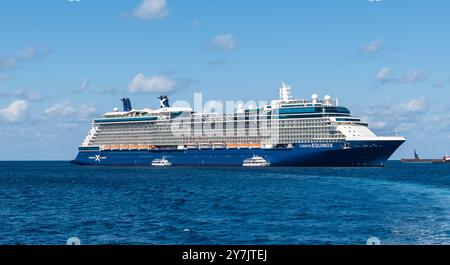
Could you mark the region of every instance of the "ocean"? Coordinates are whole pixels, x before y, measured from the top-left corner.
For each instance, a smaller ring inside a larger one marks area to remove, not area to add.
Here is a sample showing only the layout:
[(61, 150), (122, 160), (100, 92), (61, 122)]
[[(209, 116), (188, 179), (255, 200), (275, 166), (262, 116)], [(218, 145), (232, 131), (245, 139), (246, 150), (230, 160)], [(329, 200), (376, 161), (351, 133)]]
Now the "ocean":
[(376, 237), (384, 244), (450, 244), (450, 164), (403, 164), (397, 161), (389, 161), (385, 168), (274, 168), (208, 167), (171, 167), (163, 168), (141, 167), (105, 167), (72, 165), (68, 162), (0, 162), (0, 244), (39, 244), (64, 245), (69, 238), (77, 237), (83, 245), (110, 244), (350, 244), (366, 244), (368, 238)]

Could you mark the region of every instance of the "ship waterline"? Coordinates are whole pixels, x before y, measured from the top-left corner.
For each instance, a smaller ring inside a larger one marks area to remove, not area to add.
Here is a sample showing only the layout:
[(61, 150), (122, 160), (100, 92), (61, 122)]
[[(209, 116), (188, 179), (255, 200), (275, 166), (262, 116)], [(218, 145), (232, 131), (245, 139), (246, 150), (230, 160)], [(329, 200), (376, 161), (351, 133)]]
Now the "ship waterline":
[(129, 99), (123, 99), (124, 110), (105, 113), (102, 117), (94, 120), (91, 129), (79, 149), (79, 153), (73, 163), (84, 165), (150, 165), (153, 160), (164, 157), (174, 166), (242, 166), (244, 160), (256, 155), (270, 162), (270, 166), (383, 166), (392, 153), (404, 142), (406, 138), (396, 136), (384, 137), (377, 136), (368, 128), (368, 124), (351, 115), (348, 109), (341, 106), (329, 96), (320, 101), (315, 93), (310, 100), (299, 100), (291, 98), (290, 87), (283, 83), (280, 89), (280, 99), (260, 107), (249, 109), (239, 109), (233, 113), (196, 113), (190, 108), (170, 107), (167, 96), (160, 96), (160, 108), (156, 110), (146, 109), (138, 110), (132, 109)]

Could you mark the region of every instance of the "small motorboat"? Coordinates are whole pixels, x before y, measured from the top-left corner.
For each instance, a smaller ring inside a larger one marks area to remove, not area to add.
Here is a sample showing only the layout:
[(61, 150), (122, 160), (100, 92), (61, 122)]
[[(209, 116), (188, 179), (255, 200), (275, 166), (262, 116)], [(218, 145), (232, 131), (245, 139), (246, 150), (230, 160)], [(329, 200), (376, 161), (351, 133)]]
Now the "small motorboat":
[(270, 162), (269, 162), (262, 157), (261, 156), (253, 155), (253, 157), (251, 158), (245, 159), (243, 162), (243, 166), (246, 167), (261, 167), (270, 166)]
[(159, 159), (154, 159), (151, 164), (153, 166), (162, 166), (160, 167), (167, 166), (171, 166), (172, 164), (172, 163), (168, 161), (164, 156), (163, 158)]

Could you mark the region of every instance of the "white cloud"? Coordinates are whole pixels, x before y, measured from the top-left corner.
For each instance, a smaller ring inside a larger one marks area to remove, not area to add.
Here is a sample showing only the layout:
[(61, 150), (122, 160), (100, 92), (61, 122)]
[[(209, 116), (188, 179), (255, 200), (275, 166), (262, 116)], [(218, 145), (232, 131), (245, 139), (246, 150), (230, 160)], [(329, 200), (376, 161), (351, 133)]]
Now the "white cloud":
[(89, 79), (85, 79), (80, 88), (81, 91), (84, 91), (88, 88), (90, 81)]
[(0, 60), (0, 71), (9, 70), (17, 68), (28, 62), (39, 61), (48, 55), (48, 49), (44, 48), (41, 48), (34, 46), (27, 48), (19, 51), (14, 54), (11, 54), (7, 56), (3, 56)]
[(414, 70), (410, 71), (402, 76), (401, 78), (394, 76), (393, 75), (391, 69), (388, 67), (382, 67), (378, 72), (375, 78), (376, 81), (382, 84), (390, 83), (407, 84), (417, 83), (426, 80), (427, 76), (425, 72), (421, 70)]
[(423, 71), (419, 70), (412, 70), (404, 75), (401, 79), (402, 82), (407, 83), (415, 83), (426, 79), (426, 75)]
[(28, 101), (24, 100), (16, 100), (11, 103), (11, 104), (4, 108), (0, 109), (0, 120), (7, 122), (16, 122), (20, 120), (25, 114), (28, 109), (29, 105)]
[(391, 75), (391, 69), (388, 67), (382, 67), (378, 72), (376, 76), (376, 80), (382, 82), (387, 82), (391, 80), (392, 79)]
[(396, 131), (401, 132), (406, 132), (412, 130), (415, 126), (417, 124), (410, 122), (402, 122), (398, 124), (395, 128)]
[(234, 49), (237, 48), (237, 43), (233, 35), (231, 34), (221, 34), (223, 35), (219, 35), (214, 38), (211, 43), (213, 47), (222, 50), (229, 51)]
[(44, 115), (47, 117), (53, 117), (61, 119), (77, 121), (75, 120), (85, 120), (91, 118), (94, 113), (95, 113), (96, 109), (92, 104), (87, 104), (83, 105), (78, 108), (73, 107), (69, 101), (63, 101), (56, 104), (49, 108), (44, 111)]
[(399, 107), (401, 111), (409, 113), (420, 112), (422, 112), (426, 110), (428, 106), (425, 98), (420, 98), (418, 99), (414, 99), (405, 103), (401, 104), (400, 105)]
[(0, 92), (0, 96), (5, 97), (16, 97), (16, 98), (25, 100), (30, 101), (41, 101), (43, 98), (41, 94), (37, 92), (33, 91), (29, 91), (23, 88), (17, 88), (16, 90), (7, 92)]
[(85, 92), (89, 86), (90, 82), (90, 80), (89, 79), (85, 79), (80, 86), (80, 87), (77, 88), (72, 91), (72, 94), (76, 94)]
[(75, 108), (71, 106), (69, 101), (66, 101), (58, 103), (51, 107), (46, 109), (44, 112), (44, 115), (51, 116), (58, 116), (62, 117), (75, 113)]
[[(361, 119), (369, 123), (369, 127), (379, 133), (386, 135), (392, 135), (395, 131), (402, 132), (408, 131), (413, 128), (419, 131), (425, 131), (431, 126), (436, 129), (436, 124), (442, 124), (442, 122), (436, 122), (438, 119), (439, 121), (443, 120), (442, 114), (433, 115), (433, 108), (428, 103), (427, 98), (423, 97), (421, 98), (414, 98), (404, 102), (388, 102), (378, 105), (366, 107), (362, 112)], [(444, 111), (440, 111), (440, 113), (447, 113)]]
[(166, 93), (171, 91), (175, 89), (177, 82), (174, 80), (165, 76), (161, 75), (147, 77), (142, 73), (138, 73), (130, 83), (128, 87), (129, 92), (134, 93)]
[(374, 121), (369, 124), (369, 126), (371, 129), (380, 130), (384, 129), (386, 126), (386, 122), (384, 121)]
[(445, 86), (448, 82), (448, 80), (444, 81), (445, 80), (438, 80), (433, 83), (433, 87), (437, 88), (441, 88)]
[(381, 40), (377, 39), (367, 44), (362, 46), (361, 49), (363, 51), (367, 53), (375, 53), (379, 51), (380, 51), (381, 47)]
[(168, 15), (169, 12), (167, 6), (166, 0), (143, 0), (143, 1), (138, 8), (136, 8), (133, 12), (133, 16), (143, 19), (149, 20), (154, 19), (158, 19), (163, 18)]

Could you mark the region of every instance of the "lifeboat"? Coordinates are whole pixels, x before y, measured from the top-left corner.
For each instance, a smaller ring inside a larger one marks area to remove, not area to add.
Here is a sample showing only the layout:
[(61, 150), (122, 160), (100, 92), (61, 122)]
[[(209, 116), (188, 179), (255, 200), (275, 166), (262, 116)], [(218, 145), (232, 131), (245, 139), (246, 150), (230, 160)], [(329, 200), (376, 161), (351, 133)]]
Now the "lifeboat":
[(233, 143), (231, 144), (227, 144), (227, 148), (232, 149), (234, 149), (238, 147), (238, 144)]
[(226, 147), (227, 146), (223, 143), (213, 143), (212, 147), (215, 149), (222, 149)]
[(107, 145), (103, 145), (102, 148), (102, 150), (110, 150), (111, 148), (111, 146)]
[(192, 143), (188, 143), (187, 146), (188, 149), (198, 149), (199, 148), (198, 144)]
[(210, 149), (211, 148), (211, 144), (209, 143), (200, 143), (199, 148), (202, 149)]

